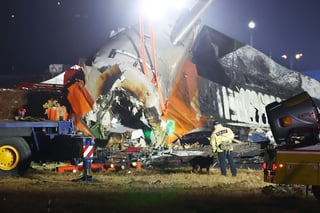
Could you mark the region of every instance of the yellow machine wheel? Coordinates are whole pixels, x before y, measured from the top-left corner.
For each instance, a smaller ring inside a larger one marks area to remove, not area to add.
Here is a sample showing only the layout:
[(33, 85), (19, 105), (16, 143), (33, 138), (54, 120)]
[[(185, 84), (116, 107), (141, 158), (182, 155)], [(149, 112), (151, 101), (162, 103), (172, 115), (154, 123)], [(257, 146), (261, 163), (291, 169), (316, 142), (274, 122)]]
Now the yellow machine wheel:
[(5, 138), (0, 138), (0, 176), (16, 176), (23, 175), (27, 170), (30, 166), (31, 158), (32, 155), (30, 147), (24, 138), (20, 137), (9, 137)]
[(12, 170), (16, 168), (19, 162), (19, 158), (20, 159), (18, 150), (16, 148), (9, 145), (3, 145), (5, 146), (0, 146), (0, 169), (6, 171)]

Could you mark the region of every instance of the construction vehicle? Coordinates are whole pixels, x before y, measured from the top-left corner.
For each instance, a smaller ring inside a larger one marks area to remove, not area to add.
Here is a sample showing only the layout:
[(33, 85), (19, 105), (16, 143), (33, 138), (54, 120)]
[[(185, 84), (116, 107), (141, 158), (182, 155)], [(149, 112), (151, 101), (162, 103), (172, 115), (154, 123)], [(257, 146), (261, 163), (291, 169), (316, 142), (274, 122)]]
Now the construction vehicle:
[[(30, 168), (31, 162), (39, 162), (39, 163), (67, 161), (75, 165), (79, 163), (83, 163), (84, 174), (83, 179), (87, 180), (91, 177), (90, 172), (90, 168), (94, 150), (94, 137), (88, 134), (75, 127), (75, 122), (74, 117), (67, 114), (74, 112), (76, 102), (69, 102), (73, 93), (69, 92), (65, 96), (61, 87), (56, 87), (56, 85), (28, 84), (24, 84), (23, 88), (15, 89), (0, 89), (0, 101), (3, 106), (0, 111), (0, 176), (17, 176), (22, 175)], [(82, 99), (78, 92), (77, 99)], [(65, 104), (69, 103), (68, 110)], [(79, 92), (83, 91), (78, 86)], [(78, 85), (77, 81), (72, 85)]]
[(274, 145), (270, 144), (265, 150), (264, 163), (263, 162), (264, 176), (264, 181), (269, 183), (295, 185), (303, 185), (307, 187), (311, 186), (311, 190), (314, 196), (315, 197), (320, 200), (320, 154), (319, 131), (319, 113), (317, 105), (311, 96), (306, 91), (279, 102), (274, 102), (266, 105), (266, 111), (271, 130), (274, 137), (275, 143)]

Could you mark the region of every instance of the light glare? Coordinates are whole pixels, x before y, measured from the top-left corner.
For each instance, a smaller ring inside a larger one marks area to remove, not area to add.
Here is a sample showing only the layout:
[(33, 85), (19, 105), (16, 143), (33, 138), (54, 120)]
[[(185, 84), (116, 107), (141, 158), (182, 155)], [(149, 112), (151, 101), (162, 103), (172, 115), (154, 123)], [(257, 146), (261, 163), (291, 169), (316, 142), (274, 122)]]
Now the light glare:
[(161, 19), (161, 17), (163, 17), (168, 9), (169, 8), (176, 8), (181, 9), (185, 4), (185, 0), (164, 0), (160, 1), (150, 0), (140, 0), (140, 10), (144, 17), (151, 19), (156, 19), (154, 20)]
[(297, 53), (295, 56), (296, 59), (300, 59), (303, 55), (302, 53)]
[(254, 29), (256, 25), (255, 26), (255, 22), (251, 21), (250, 21), (248, 25), (250, 29)]

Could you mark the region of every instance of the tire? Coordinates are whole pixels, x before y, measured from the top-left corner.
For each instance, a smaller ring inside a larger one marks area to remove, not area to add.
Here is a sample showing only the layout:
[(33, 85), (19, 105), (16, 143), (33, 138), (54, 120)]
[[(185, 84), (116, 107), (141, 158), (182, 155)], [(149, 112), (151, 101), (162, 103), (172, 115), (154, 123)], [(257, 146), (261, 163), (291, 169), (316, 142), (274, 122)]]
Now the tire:
[(0, 141), (0, 176), (20, 176), (24, 174), (26, 172), (30, 165), (31, 159), (31, 150), (29, 146), (25, 140), (23, 138), (19, 137), (13, 137), (9, 138), (1, 138)]

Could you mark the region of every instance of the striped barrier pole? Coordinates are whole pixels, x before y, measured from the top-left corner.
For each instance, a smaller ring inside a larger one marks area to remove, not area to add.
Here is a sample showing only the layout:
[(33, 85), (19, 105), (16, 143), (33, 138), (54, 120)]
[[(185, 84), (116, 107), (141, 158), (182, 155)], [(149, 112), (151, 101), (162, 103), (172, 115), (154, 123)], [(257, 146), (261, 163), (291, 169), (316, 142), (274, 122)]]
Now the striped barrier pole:
[(90, 173), (91, 171), (91, 167), (93, 159), (94, 149), (94, 139), (90, 137), (85, 137), (87, 138), (83, 138), (83, 177), (79, 180), (88, 181), (94, 181)]
[(92, 178), (92, 176), (90, 174), (92, 161), (93, 157), (94, 148), (94, 143), (93, 138), (84, 138), (83, 145), (83, 157), (84, 163), (83, 161), (84, 173), (84, 179), (87, 180)]

